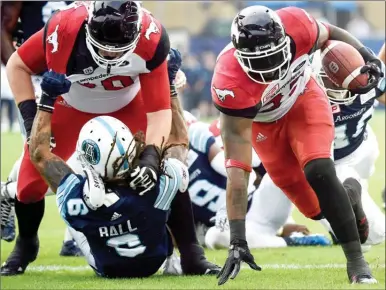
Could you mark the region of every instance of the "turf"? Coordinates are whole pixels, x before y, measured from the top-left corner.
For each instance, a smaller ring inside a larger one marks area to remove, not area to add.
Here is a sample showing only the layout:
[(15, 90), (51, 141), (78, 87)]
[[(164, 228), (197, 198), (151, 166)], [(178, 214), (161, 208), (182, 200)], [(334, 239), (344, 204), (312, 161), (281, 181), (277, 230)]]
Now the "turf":
[[(11, 277), (1, 277), (1, 289), (8, 289), (209, 289), (218, 288), (215, 277), (169, 277), (158, 274), (146, 279), (116, 280), (108, 280), (96, 277), (87, 265), (83, 258), (64, 258), (59, 256), (64, 232), (64, 222), (60, 219), (53, 197), (47, 197), (45, 215), (39, 232), (41, 245), (38, 259), (31, 265), (23, 276)], [(385, 243), (372, 248), (366, 255), (367, 261), (372, 265), (374, 276), (380, 281), (378, 285), (353, 286), (348, 284), (344, 261), (344, 256), (339, 247), (319, 248), (306, 248), (300, 247), (294, 248), (257, 250), (253, 251), (256, 261), (263, 268), (263, 272), (254, 272), (245, 266), (237, 278), (220, 287), (226, 289), (385, 289)], [(370, 192), (377, 203), (381, 205), (381, 192), (385, 186), (385, 113), (377, 111), (371, 122), (373, 128), (378, 138), (381, 155), (377, 161), (377, 169), (370, 181)], [(21, 137), (16, 134), (2, 134), (1, 147), (1, 176), (3, 181), (21, 152)], [(319, 224), (305, 219), (296, 211), (293, 216), (297, 222), (306, 224), (314, 232), (325, 232)], [(221, 265), (225, 262), (227, 252), (224, 250), (206, 252), (209, 259)], [(1, 260), (4, 261), (12, 249), (13, 244), (1, 241)]]

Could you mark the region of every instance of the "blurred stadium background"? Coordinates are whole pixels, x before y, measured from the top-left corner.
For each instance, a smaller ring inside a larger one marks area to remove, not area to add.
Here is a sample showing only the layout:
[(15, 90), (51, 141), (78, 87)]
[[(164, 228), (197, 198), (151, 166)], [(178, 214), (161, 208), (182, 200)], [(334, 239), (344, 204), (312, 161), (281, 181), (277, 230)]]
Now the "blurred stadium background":
[[(247, 6), (254, 5), (265, 5), (275, 10), (287, 6), (296, 6), (304, 9), (316, 18), (324, 20), (347, 30), (356, 36), (367, 46), (377, 53), (380, 49), (385, 39), (385, 1), (379, 1), (199, 1), (144, 1), (143, 5), (159, 19), (168, 30), (173, 46), (178, 48), (183, 53), (184, 59), (183, 69), (187, 75), (188, 85), (182, 96), (182, 101), (185, 109), (190, 111), (198, 117), (208, 118), (216, 116), (217, 112), (211, 104), (210, 88), (211, 78), (217, 55), (230, 40), (230, 23), (238, 11)], [(2, 102), (2, 131), (18, 131), (17, 114), (14, 107)]]

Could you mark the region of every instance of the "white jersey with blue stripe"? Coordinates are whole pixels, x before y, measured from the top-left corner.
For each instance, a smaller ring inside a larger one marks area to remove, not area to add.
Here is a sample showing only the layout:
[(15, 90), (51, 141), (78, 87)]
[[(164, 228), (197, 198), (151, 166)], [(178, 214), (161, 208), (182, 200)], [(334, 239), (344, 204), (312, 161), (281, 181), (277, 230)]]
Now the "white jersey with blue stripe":
[(210, 220), (225, 201), (226, 191), (226, 186), (227, 178), (213, 169), (209, 161), (209, 152), (212, 145), (216, 142), (215, 138), (209, 129), (209, 125), (202, 122), (195, 122), (190, 125), (188, 129), (189, 141), (189, 145), (188, 164), (190, 180), (188, 189), (192, 202), (195, 221), (211, 226), (213, 224)]
[(380, 97), (381, 93), (380, 93), (374, 89), (366, 94), (358, 95), (350, 105), (332, 104), (331, 103), (335, 127), (334, 152), (334, 159), (337, 160), (341, 159), (349, 155), (358, 148), (366, 137), (366, 128), (369, 121), (372, 117), (374, 110), (374, 103), (376, 98)]
[[(95, 260), (96, 271), (103, 276), (119, 276), (126, 277), (139, 276), (136, 269), (143, 268), (146, 274), (146, 263), (162, 260), (171, 253), (172, 247), (170, 236), (166, 227), (170, 206), (179, 188), (182, 178), (179, 170), (174, 167), (176, 166), (165, 161), (167, 175), (160, 175), (158, 186), (153, 190), (148, 192), (143, 196), (139, 196), (137, 192), (127, 187), (116, 187), (108, 189), (104, 205), (94, 211), (88, 208), (83, 198), (83, 187), (88, 180), (80, 175), (70, 174), (61, 182), (57, 192), (57, 206), (62, 217), (69, 226), (82, 233), (86, 237)], [(138, 265), (135, 269), (127, 265)]]

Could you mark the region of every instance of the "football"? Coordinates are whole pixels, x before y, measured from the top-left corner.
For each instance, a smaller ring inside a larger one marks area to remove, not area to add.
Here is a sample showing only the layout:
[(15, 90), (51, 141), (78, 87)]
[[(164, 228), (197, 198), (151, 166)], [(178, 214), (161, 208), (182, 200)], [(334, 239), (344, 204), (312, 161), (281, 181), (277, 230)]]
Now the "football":
[(358, 51), (352, 46), (346, 43), (339, 41), (332, 41), (330, 40), (322, 47), (321, 54), (322, 67), (329, 78), (338, 86), (347, 89), (353, 89), (367, 85), (369, 76), (367, 74), (361, 74), (360, 70), (363, 65), (365, 65), (365, 61)]

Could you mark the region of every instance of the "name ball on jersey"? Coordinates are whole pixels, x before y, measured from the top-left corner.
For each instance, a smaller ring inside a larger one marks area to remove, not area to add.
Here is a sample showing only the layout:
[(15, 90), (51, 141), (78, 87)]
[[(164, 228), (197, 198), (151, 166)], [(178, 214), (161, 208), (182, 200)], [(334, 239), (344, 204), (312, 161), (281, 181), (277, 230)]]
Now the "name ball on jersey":
[(322, 48), (321, 53), (322, 65), (324, 70), (327, 75), (338, 87), (348, 89), (353, 89), (367, 85), (369, 76), (366, 74), (360, 74), (361, 67), (365, 65), (365, 61), (358, 51), (352, 46), (346, 43), (339, 41), (328, 40)]

